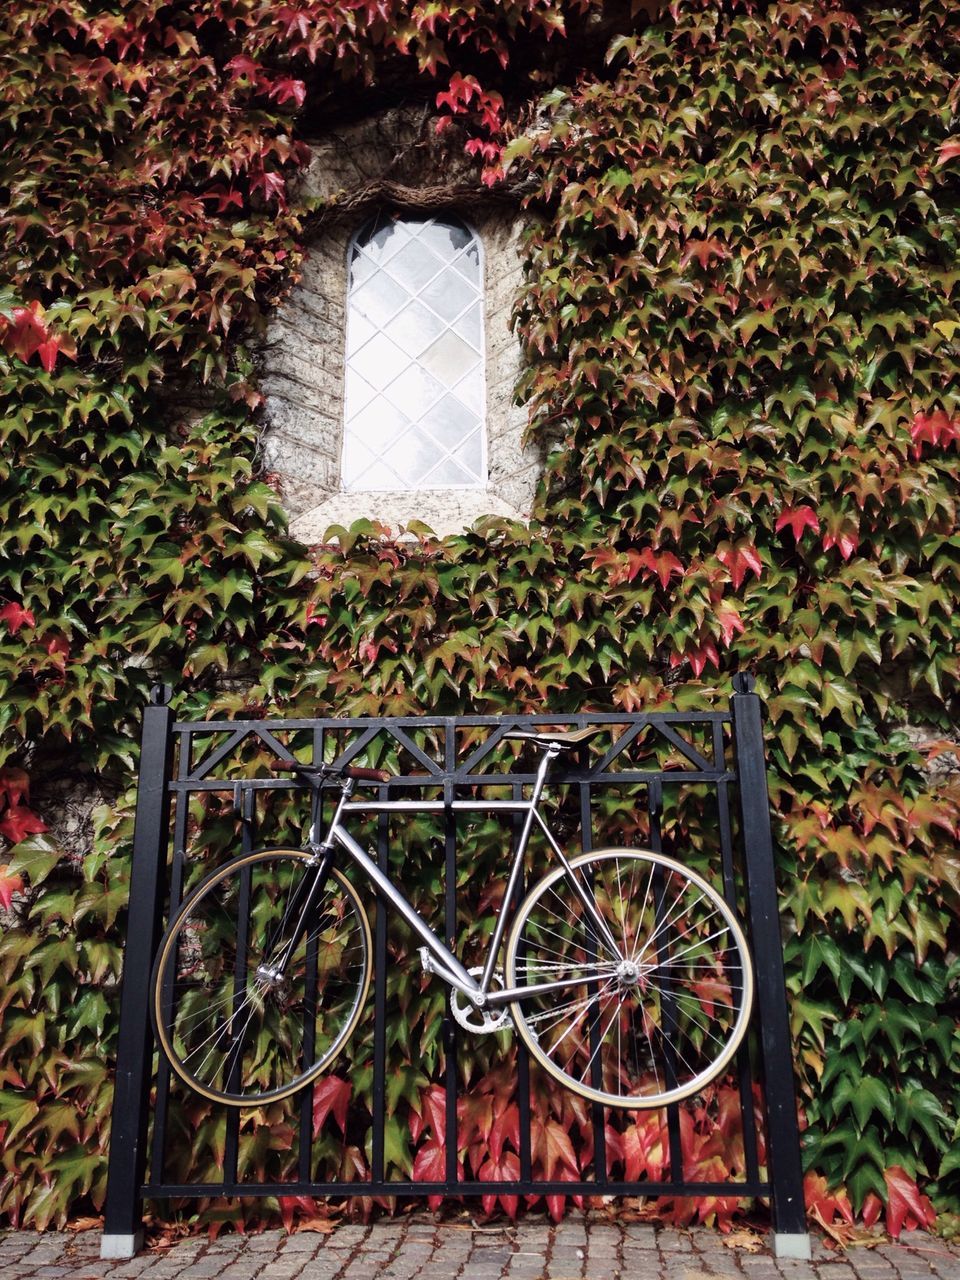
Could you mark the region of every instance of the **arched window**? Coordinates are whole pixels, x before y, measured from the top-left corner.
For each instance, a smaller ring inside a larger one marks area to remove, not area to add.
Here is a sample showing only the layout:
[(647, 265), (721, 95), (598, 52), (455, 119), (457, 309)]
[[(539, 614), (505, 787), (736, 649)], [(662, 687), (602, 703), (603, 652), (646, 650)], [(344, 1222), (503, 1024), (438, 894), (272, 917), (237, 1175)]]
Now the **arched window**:
[(487, 482), (485, 409), (482, 267), (479, 239), (465, 224), (454, 218), (381, 217), (359, 231), (350, 245), (347, 306), (342, 485), (347, 492), (483, 488)]

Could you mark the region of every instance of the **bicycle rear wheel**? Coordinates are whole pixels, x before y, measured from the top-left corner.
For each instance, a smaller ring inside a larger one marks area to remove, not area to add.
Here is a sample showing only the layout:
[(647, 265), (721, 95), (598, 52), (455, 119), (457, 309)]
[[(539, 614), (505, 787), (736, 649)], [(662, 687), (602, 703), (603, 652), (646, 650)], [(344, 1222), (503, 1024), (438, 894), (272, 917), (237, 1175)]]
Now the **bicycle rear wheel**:
[(595, 1102), (628, 1109), (655, 1108), (690, 1097), (725, 1069), (746, 1034), (753, 994), (753, 972), (743, 931), (722, 896), (702, 877), (672, 859), (652, 851), (606, 849), (572, 858), (574, 873), (607, 926), (616, 950), (600, 935), (562, 866), (533, 887), (518, 910), (507, 945), (506, 978), (508, 987), (550, 986), (511, 1005), (517, 1029), (536, 1060), (566, 1087)]
[(314, 871), (304, 850), (265, 850), (239, 856), (207, 877), (183, 902), (163, 938), (154, 969), (151, 1006), (158, 1042), (176, 1074), (204, 1097), (232, 1106), (255, 1105), (286, 1097), (306, 1085), (331, 1065), (357, 1023), (369, 987), (372, 953), (369, 921), (355, 890), (339, 871), (332, 868), (304, 927), (296, 932)]

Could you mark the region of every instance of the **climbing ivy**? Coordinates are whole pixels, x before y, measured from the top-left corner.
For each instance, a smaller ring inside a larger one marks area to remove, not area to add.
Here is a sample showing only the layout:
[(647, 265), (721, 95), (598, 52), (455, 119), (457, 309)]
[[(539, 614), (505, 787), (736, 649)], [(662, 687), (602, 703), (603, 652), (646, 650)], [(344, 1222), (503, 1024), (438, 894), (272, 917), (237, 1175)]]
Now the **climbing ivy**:
[[(891, 1230), (960, 1209), (957, 858), (958, 439), (958, 15), (946, 0), (907, 5), (690, 1), (620, 19), (604, 67), (557, 82), (563, 34), (611, 22), (595, 3), (297, 2), (35, 1), (2, 15), (0, 394), (4, 403), (0, 465), (0, 798), (3, 1018), (0, 1040), (1, 1211), (13, 1222), (56, 1223), (87, 1197), (101, 1204), (129, 845), (135, 718), (152, 681), (171, 680), (184, 714), (305, 714), (688, 708), (724, 699), (732, 670), (751, 666), (765, 692), (790, 991), (811, 1211), (831, 1225), (885, 1214)], [(415, 524), (408, 542), (365, 520), (308, 549), (286, 537), (281, 501), (260, 472), (255, 349), (264, 319), (296, 278), (310, 213), (295, 196), (311, 125), (371, 86), (433, 95), (450, 146), (466, 144), (487, 184), (516, 180), (526, 193), (526, 278), (515, 312), (525, 365), (519, 392), (548, 463), (530, 525), (491, 519), (442, 542)], [(417, 983), (396, 998), (419, 1009), (422, 1074), (407, 1074), (391, 1103), (393, 1164), (426, 1177), (442, 1154), (434, 1078), (439, 1024)], [(493, 1058), (477, 1061), (461, 1151), (475, 1170), (511, 1170), (513, 1123)], [(80, 853), (53, 838), (63, 775), (98, 786), (106, 800)], [(557, 1099), (537, 1119), (538, 1166), (563, 1176), (590, 1153), (569, 1139), (583, 1120)], [(661, 1138), (645, 1122), (611, 1133), (608, 1148), (630, 1177), (662, 1168)], [(184, 1151), (216, 1161), (222, 1122), (200, 1111), (184, 1120)], [(707, 1114), (723, 1116), (719, 1095), (684, 1129), (688, 1152), (722, 1164)], [(319, 1097), (315, 1128), (348, 1135), (346, 1099), (333, 1085)], [(280, 1120), (246, 1134), (250, 1169), (284, 1146)], [(734, 1204), (704, 1202), (701, 1219), (728, 1221)]]

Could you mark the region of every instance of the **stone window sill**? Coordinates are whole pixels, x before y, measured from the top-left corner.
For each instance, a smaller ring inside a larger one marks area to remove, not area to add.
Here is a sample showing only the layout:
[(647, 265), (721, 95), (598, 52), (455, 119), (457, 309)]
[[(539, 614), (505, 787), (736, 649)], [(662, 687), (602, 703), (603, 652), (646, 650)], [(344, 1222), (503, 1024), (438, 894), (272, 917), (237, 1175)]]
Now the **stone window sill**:
[(358, 519), (367, 518), (379, 521), (396, 533), (412, 521), (419, 521), (429, 527), (440, 537), (460, 533), (480, 518), (490, 516), (519, 520), (527, 520), (529, 513), (520, 510), (490, 488), (466, 490), (431, 490), (398, 492), (370, 491), (340, 492), (329, 495), (320, 503), (299, 515), (291, 522), (290, 531), (293, 536), (309, 545), (324, 542), (327, 529), (332, 525), (348, 527)]

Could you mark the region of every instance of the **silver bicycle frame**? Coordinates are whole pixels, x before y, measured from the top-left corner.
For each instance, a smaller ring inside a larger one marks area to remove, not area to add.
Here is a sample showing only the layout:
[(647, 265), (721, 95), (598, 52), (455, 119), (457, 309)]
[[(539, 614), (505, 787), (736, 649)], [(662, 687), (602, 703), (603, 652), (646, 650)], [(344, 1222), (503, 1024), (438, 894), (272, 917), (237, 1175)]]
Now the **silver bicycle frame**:
[(484, 811), (520, 812), (526, 814), (479, 982), (472, 977), (362, 847), (342, 825), (342, 815), (355, 812), (419, 813), (444, 811), (448, 806), (442, 801), (350, 801), (351, 787), (343, 792), (323, 845), (318, 845), (311, 831), (311, 846), (327, 849), (334, 840), (360, 867), (371, 882), (428, 948), (432, 958), (432, 971), (450, 985), (467, 995), (477, 1007), (494, 1007), (562, 988), (607, 979), (576, 977), (516, 988), (490, 989), (507, 922), (507, 910), (514, 897), (530, 835), (535, 821), (543, 832), (602, 941), (609, 948), (616, 963), (624, 959), (606, 923), (600, 915), (580, 876), (575, 872), (537, 808), (552, 761), (559, 755), (559, 749), (548, 748), (542, 756), (530, 800), (453, 800), (449, 807), (457, 812)]

